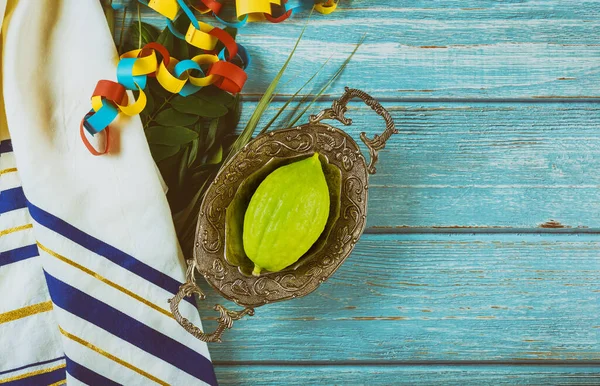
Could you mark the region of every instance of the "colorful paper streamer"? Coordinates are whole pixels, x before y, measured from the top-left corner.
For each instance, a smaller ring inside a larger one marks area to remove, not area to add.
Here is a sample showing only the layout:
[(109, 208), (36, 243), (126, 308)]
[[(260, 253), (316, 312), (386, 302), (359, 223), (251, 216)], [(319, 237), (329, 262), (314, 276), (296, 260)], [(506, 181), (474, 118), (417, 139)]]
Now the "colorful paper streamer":
[[(198, 20), (193, 11), (184, 0), (138, 0), (166, 18), (168, 28), (174, 36), (206, 52), (191, 59), (179, 60), (171, 56), (165, 47), (157, 43), (150, 43), (140, 49), (130, 51), (122, 55), (117, 68), (117, 82), (106, 80), (99, 81), (91, 99), (92, 110), (83, 117), (80, 126), (80, 136), (86, 147), (93, 155), (102, 155), (108, 153), (110, 124), (122, 113), (128, 116), (133, 116), (142, 112), (147, 102), (145, 91), (148, 76), (156, 78), (158, 82), (166, 91), (186, 97), (193, 94), (205, 86), (212, 85), (234, 94), (241, 92), (247, 80), (247, 75), (244, 70), (250, 65), (251, 59), (245, 48), (239, 44), (225, 31)], [(316, 1), (312, 0), (236, 0), (236, 22), (228, 22), (218, 17), (223, 7), (217, 0), (196, 0), (199, 4), (193, 7), (202, 14), (211, 14), (224, 25), (238, 29), (249, 22), (265, 19), (273, 23), (278, 23), (287, 19), (300, 10), (313, 5), (319, 13), (328, 14), (337, 8), (337, 0)], [(106, 146), (103, 152), (95, 150), (85, 135), (84, 129), (92, 135), (106, 131)], [(190, 19), (190, 25), (185, 34), (178, 31), (173, 23), (181, 11)], [(138, 91), (138, 99), (130, 103), (127, 91)], [(224, 47), (217, 55), (213, 52), (220, 40)], [(283, 11), (277, 16), (273, 15), (273, 8), (279, 8)], [(235, 59), (241, 63), (241, 67), (231, 63)], [(208, 66), (206, 73), (201, 66)]]
[[(314, 6), (316, 11), (325, 14), (331, 13), (337, 8), (338, 0), (236, 0), (236, 21), (227, 21), (218, 16), (223, 8), (222, 4), (215, 0), (195, 0), (198, 2), (192, 7), (202, 14), (211, 14), (223, 25), (233, 28), (241, 28), (249, 22), (267, 20), (273, 23), (279, 23), (289, 18), (294, 14), (304, 9), (308, 9)], [(172, 33), (177, 37), (194, 45), (190, 36), (190, 31), (205, 32), (197, 20), (192, 10), (184, 0), (152, 0), (148, 2), (144, 0), (137, 0), (163, 15), (167, 20), (167, 25)], [(186, 35), (176, 29), (173, 22), (181, 10), (189, 18), (191, 23)], [(274, 10), (280, 9), (280, 15), (274, 15)]]
[[(91, 97), (92, 109), (82, 120), (81, 128), (94, 135), (107, 129), (120, 113), (130, 116), (138, 115), (146, 107), (147, 99), (145, 91), (148, 76), (154, 77), (165, 90), (185, 97), (193, 94), (203, 87), (213, 84), (231, 93), (240, 93), (248, 77), (243, 69), (225, 60), (225, 52), (228, 59), (240, 58), (241, 62), (248, 64), (250, 60), (245, 49), (234, 41), (226, 32), (213, 26), (209, 34), (219, 40), (224, 39), (225, 47), (220, 54), (203, 54), (181, 61), (171, 56), (165, 47), (157, 43), (149, 43), (141, 49), (130, 51), (123, 54), (117, 68), (117, 82), (106, 80), (99, 81)], [(138, 99), (130, 103), (127, 91), (139, 91)], [(82, 131), (81, 137), (87, 148), (91, 146)], [(91, 152), (95, 155), (105, 154), (105, 152)], [(208, 66), (206, 73), (201, 66)], [(230, 39), (223, 38), (226, 34)]]
[[(234, 28), (239, 28), (250, 22), (262, 20), (267, 20), (273, 23), (279, 23), (289, 18), (296, 13), (305, 9), (310, 9), (313, 5), (316, 11), (324, 14), (328, 14), (334, 11), (337, 7), (338, 0), (323, 0), (319, 1), (309, 0), (236, 0), (236, 20), (231, 22), (223, 20), (219, 15), (222, 8), (222, 4), (214, 0), (199, 0), (200, 5), (193, 7), (204, 14), (211, 13), (220, 22), (225, 25)], [(277, 16), (272, 13), (279, 8), (281, 13)]]

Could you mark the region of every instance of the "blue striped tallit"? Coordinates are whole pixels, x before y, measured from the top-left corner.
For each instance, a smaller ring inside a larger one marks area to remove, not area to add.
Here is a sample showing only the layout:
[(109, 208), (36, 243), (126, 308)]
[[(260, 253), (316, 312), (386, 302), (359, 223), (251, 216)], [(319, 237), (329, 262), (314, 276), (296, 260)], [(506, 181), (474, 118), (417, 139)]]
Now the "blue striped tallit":
[[(53, 384), (66, 380), (65, 369), (66, 365), (60, 337), (52, 311), (53, 306), (48, 292), (32, 228), (32, 224), (21, 187), (11, 142), (6, 136), (6, 132), (0, 127), (0, 138), (5, 137), (0, 143), (0, 296), (0, 372), (0, 385), (20, 385)], [(19, 192), (18, 198), (14, 192)]]
[[(184, 280), (185, 263), (177, 242), (169, 208), (139, 120), (133, 119), (112, 129), (120, 144), (108, 157), (92, 157), (78, 139), (79, 120), (89, 109), (89, 96), (98, 79), (111, 79), (115, 75), (116, 52), (98, 0), (8, 0), (2, 26), (2, 104), (6, 106), (6, 118), (0, 113), (0, 129), (7, 126), (13, 146), (3, 142), (0, 147), (13, 161), (6, 168), (19, 170), (3, 173), (1, 180), (18, 175), (22, 183), (6, 183), (0, 197), (1, 229), (20, 228), (0, 240), (7, 253), (0, 260), (0, 274), (9, 269), (11, 280), (0, 282), (0, 330), (7, 324), (19, 335), (10, 346), (0, 344), (0, 383), (30, 384), (109, 385), (213, 385), (217, 383), (206, 344), (189, 335), (171, 316), (168, 303)], [(182, 313), (196, 325), (202, 325), (193, 301), (186, 299), (180, 306)], [(6, 303), (8, 285), (18, 289), (19, 302)], [(17, 360), (7, 348), (14, 346), (26, 354)], [(40, 303), (38, 308), (25, 308), (29, 316), (13, 311)], [(44, 59), (41, 63), (30, 59), (40, 57), (40, 50)], [(2, 324), (2, 315), (13, 320)], [(12, 242), (13, 233), (23, 238)]]
[[(129, 384), (145, 380), (160, 384), (216, 384), (215, 376), (204, 345), (187, 335), (173, 319), (167, 308), (166, 300), (174, 295), (181, 283), (171, 277), (104, 242), (78, 229), (26, 200), (22, 189), (18, 185), (18, 174), (11, 149), (2, 141), (4, 151), (0, 156), (0, 201), (3, 208), (0, 251), (0, 294), (9, 294), (9, 298), (22, 294), (18, 301), (5, 301), (0, 304), (0, 345), (3, 349), (0, 364), (0, 384), (20, 385), (49, 384), (63, 384), (68, 376), (73, 384), (78, 381), (92, 385)], [(135, 292), (154, 293), (161, 301), (152, 302), (149, 296), (143, 297)], [(135, 353), (138, 358), (122, 359), (126, 347)], [(75, 251), (73, 260), (46, 246), (49, 245), (63, 253)], [(39, 332), (43, 333), (39, 347), (32, 341)], [(188, 311), (194, 312), (193, 301), (187, 301)], [(174, 382), (171, 374), (185, 372)], [(57, 329), (55, 318), (66, 320)], [(119, 376), (119, 368), (126, 372), (125, 376)], [(117, 272), (112, 276), (107, 265)], [(86, 324), (93, 325), (92, 334)], [(27, 290), (34, 286), (33, 295)], [(99, 362), (97, 356), (108, 360)], [(105, 344), (110, 339), (115, 341), (111, 344)], [(21, 196), (16, 199), (15, 191)], [(8, 277), (19, 279), (9, 281)], [(15, 291), (15, 282), (19, 289)]]
[[(109, 360), (107, 370), (116, 364), (130, 370), (129, 375), (137, 379), (141, 377), (159, 384), (196, 384), (200, 381), (210, 384), (216, 384), (215, 376), (204, 345), (186, 333), (172, 317), (168, 310), (167, 299), (174, 295), (180, 283), (129, 255), (81, 231), (30, 203), (29, 207), (37, 232), (39, 228), (38, 246), (42, 257), (46, 280), (59, 320), (64, 318), (64, 323), (59, 322), (63, 338), (68, 339), (68, 345), (79, 351), (84, 349), (87, 355), (99, 355)], [(91, 363), (86, 364), (101, 375), (111, 379), (102, 366), (96, 367)], [(194, 306), (189, 302), (183, 306), (190, 315), (195, 311)], [(133, 352), (128, 361), (118, 355), (125, 351)], [(127, 383), (125, 378), (113, 377), (113, 381)], [(68, 358), (76, 356), (66, 351), (68, 372)], [(173, 374), (177, 374), (179, 381), (172, 381)], [(76, 252), (69, 254), (69, 250)]]

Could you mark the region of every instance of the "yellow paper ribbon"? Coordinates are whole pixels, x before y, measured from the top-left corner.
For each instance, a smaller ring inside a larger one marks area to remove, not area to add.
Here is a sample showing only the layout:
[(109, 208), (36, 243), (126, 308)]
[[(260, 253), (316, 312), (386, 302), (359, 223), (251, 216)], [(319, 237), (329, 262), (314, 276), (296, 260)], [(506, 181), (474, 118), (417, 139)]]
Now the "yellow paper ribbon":
[(162, 15), (171, 20), (175, 20), (179, 11), (179, 6), (176, 0), (150, 0), (148, 4), (149, 7), (157, 12)]
[(238, 19), (239, 19), (247, 14), (251, 15), (252, 14), (257, 13), (261, 14), (266, 13), (271, 14), (271, 0), (236, 0), (236, 5), (237, 15)]
[(142, 51), (141, 49), (137, 49), (125, 53), (120, 57), (121, 59), (126, 58), (138, 58), (133, 66), (132, 75), (134, 76), (145, 75), (150, 74), (156, 71), (158, 64), (157, 56), (154, 50), (151, 50), (150, 55), (138, 57)]
[[(210, 25), (197, 20), (193, 12), (184, 0), (148, 0), (148, 6), (168, 19), (167, 24), (170, 31), (177, 37), (196, 47), (206, 51), (213, 51), (220, 39), (226, 47), (219, 55), (207, 54), (198, 55), (190, 60), (199, 66), (209, 64), (208, 75), (200, 77), (189, 75), (200, 68), (185, 60), (174, 70), (179, 61), (171, 56), (166, 67), (164, 57), (170, 57), (164, 48), (156, 43), (148, 44), (145, 51), (141, 49), (130, 51), (122, 55), (117, 70), (117, 82), (100, 80), (91, 100), (93, 111), (84, 117), (80, 126), (80, 131), (83, 139), (84, 128), (93, 135), (107, 128), (120, 112), (126, 115), (132, 116), (141, 113), (147, 104), (147, 95), (143, 90), (146, 86), (147, 75), (155, 74), (157, 80), (164, 89), (172, 93), (179, 93), (183, 96), (191, 95), (200, 88), (212, 84), (226, 91), (233, 93), (239, 93), (248, 77), (243, 71), (251, 61), (245, 49), (230, 38), (225, 32)], [(212, 0), (196, 0), (203, 5), (193, 7), (204, 14), (212, 11), (214, 16), (223, 23), (232, 27), (242, 27), (246, 22), (267, 19), (274, 23), (279, 23), (303, 8), (302, 3), (297, 1), (285, 2), (278, 0), (236, 0), (237, 22), (227, 22), (217, 17), (222, 5)], [(173, 22), (181, 9), (192, 22), (185, 35), (175, 29)], [(314, 6), (317, 11), (324, 14), (330, 14), (337, 8), (338, 0), (329, 0)], [(137, 90), (139, 94), (137, 100), (128, 105), (126, 90)], [(284, 14), (277, 16), (271, 15), (273, 5), (284, 8)], [(228, 62), (237, 56), (242, 63), (241, 69)], [(163, 59), (159, 64), (155, 49), (159, 51)], [(230, 53), (229, 58), (225, 59), (226, 52)], [(124, 99), (119, 101), (113, 99)]]
[(183, 79), (179, 79), (172, 74), (172, 72), (175, 66), (179, 61), (171, 56), (168, 67), (164, 65), (164, 61), (161, 62), (156, 73), (156, 78), (163, 88), (170, 92), (175, 94), (180, 92), (184, 86), (188, 79), (187, 73), (182, 75)]
[(117, 105), (120, 111), (126, 115), (133, 116), (138, 114), (142, 112), (145, 107), (147, 103), (147, 97), (144, 91), (138, 86), (139, 94), (138, 99), (133, 103), (129, 105), (125, 106), (121, 105)]
[(219, 40), (214, 36), (210, 35), (209, 32), (215, 28), (207, 24), (199, 21), (200, 30), (196, 29), (193, 24), (190, 24), (189, 28), (185, 36), (185, 40), (190, 44), (196, 47), (200, 48), (204, 50), (213, 50), (216, 46)]
[[(195, 77), (188, 75), (190, 83), (196, 86), (203, 87), (207, 86), (214, 83), (218, 79), (214, 75), (210, 75), (203, 77)], [(211, 64), (215, 63), (219, 61), (218, 55), (204, 54), (194, 56), (191, 60), (195, 62), (199, 65), (207, 64)]]
[(338, 3), (338, 1), (333, 1), (331, 0), (324, 3), (322, 3), (315, 5), (315, 10), (323, 14), (329, 14), (335, 11), (337, 7)]
[[(137, 100), (133, 103), (125, 106), (117, 104), (116, 105), (119, 110), (126, 115), (131, 116), (137, 115), (142, 112), (145, 107), (147, 103), (147, 97), (144, 91), (138, 86), (139, 95)], [(103, 106), (102, 97), (98, 96), (91, 97), (93, 111), (94, 110), (96, 112)]]
[[(264, 14), (271, 15), (272, 9), (272, 5), (281, 6), (282, 4), (281, 0), (236, 0), (236, 10), (237, 20), (241, 20), (248, 14), (247, 22), (259, 21), (265, 19)], [(172, 21), (176, 18), (181, 7), (176, 0), (150, 0), (148, 6), (165, 17)], [(326, 2), (315, 4), (315, 10), (320, 13), (325, 14), (329, 14), (335, 11), (338, 4), (338, 0), (327, 0)], [(202, 14), (210, 13), (211, 10), (207, 8), (203, 10), (197, 6), (191, 6)], [(186, 35), (186, 41), (198, 47), (203, 48), (191, 42), (194, 41), (193, 36)], [(188, 29), (188, 34), (191, 32)]]

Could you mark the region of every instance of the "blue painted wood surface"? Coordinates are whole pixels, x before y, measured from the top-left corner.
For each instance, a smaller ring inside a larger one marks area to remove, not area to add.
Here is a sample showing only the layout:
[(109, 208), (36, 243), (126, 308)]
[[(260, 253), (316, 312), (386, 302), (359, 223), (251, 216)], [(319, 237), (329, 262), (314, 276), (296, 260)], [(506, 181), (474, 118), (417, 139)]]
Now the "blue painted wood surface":
[[(381, 153), (378, 173), (370, 178), (368, 227), (370, 231), (428, 231), (435, 228), (467, 227), (498, 231), (514, 229), (538, 229), (542, 226), (573, 228), (583, 231), (596, 231), (600, 229), (600, 173), (593, 172), (600, 169), (600, 105), (593, 103), (528, 103), (434, 102), (430, 103), (385, 102), (402, 134), (392, 138)], [(347, 116), (354, 119), (354, 125), (346, 129), (358, 140), (359, 133), (364, 130), (371, 136), (384, 130), (383, 121), (366, 106), (352, 102)], [(242, 127), (252, 113), (255, 103), (244, 104)], [(317, 111), (329, 106), (331, 102), (320, 102), (312, 111)], [(275, 104), (266, 114), (273, 115), (283, 102)]]
[[(354, 61), (328, 95), (338, 95), (345, 85), (367, 89), (378, 97), (388, 99), (432, 99), (465, 98), (545, 100), (549, 98), (600, 98), (598, 64), (600, 56), (599, 34), (600, 3), (596, 1), (560, 0), (537, 1), (523, 0), (498, 1), (492, 0), (439, 1), (421, 0), (346, 0), (340, 4), (339, 11), (327, 16), (314, 14), (293, 65), (289, 68), (288, 76), (298, 78), (281, 89), (282, 94), (292, 94), (331, 56), (331, 63), (321, 76), (326, 79), (348, 55), (363, 35), (367, 33), (367, 39)], [(244, 93), (253, 96), (260, 95), (285, 61), (306, 21), (307, 12), (277, 27), (267, 23), (251, 24), (239, 31), (239, 41), (248, 48), (256, 62), (249, 71), (249, 81)], [(142, 7), (144, 18), (158, 26), (165, 26), (164, 19), (148, 8)]]
[[(350, 258), (331, 279), (308, 297), (257, 309), (256, 316), (236, 324), (221, 343), (210, 346), (221, 384), (600, 384), (600, 106), (600, 2), (567, 0), (507, 1), (346, 0), (332, 16), (314, 15), (270, 115), (331, 56), (331, 63), (307, 92), (312, 95), (349, 53), (364, 32), (368, 38), (343, 76), (313, 109), (322, 110), (347, 85), (363, 89), (382, 99), (402, 130), (381, 154), (379, 171), (371, 180), (368, 229)], [(249, 117), (257, 99), (285, 60), (305, 21), (306, 14), (280, 25), (254, 24), (240, 31), (239, 39), (252, 52), (254, 61), (245, 95), (243, 121)], [(368, 109), (353, 102), (349, 115), (356, 121), (353, 130), (377, 134), (383, 125)], [(215, 327), (213, 304), (223, 301), (204, 284), (208, 297), (200, 308), (207, 328)], [(150, 10), (143, 9), (144, 20), (162, 27), (165, 23)]]
[(364, 384), (373, 385), (413, 385), (417, 384), (474, 386), (488, 385), (590, 385), (597, 386), (600, 368), (592, 366), (517, 366), (479, 365), (470, 366), (440, 365), (405, 365), (387, 366), (375, 365), (367, 368), (358, 366), (334, 364), (308, 367), (288, 365), (255, 366), (221, 366), (216, 370), (221, 384), (278, 385), (298, 384), (303, 385), (321, 385), (325, 384), (348, 385)]
[[(600, 240), (596, 235), (552, 234), (368, 234), (363, 236), (352, 255), (337, 272), (314, 293), (306, 297), (257, 309), (254, 317), (234, 326), (227, 341), (213, 348), (212, 358), (219, 362), (287, 361), (371, 363), (389, 364), (418, 361), (484, 361), (577, 360), (594, 361), (599, 358), (600, 312), (600, 262), (598, 258)], [(210, 295), (202, 315), (206, 325), (210, 326), (209, 319), (217, 315), (208, 307), (221, 299), (207, 286), (203, 286)]]

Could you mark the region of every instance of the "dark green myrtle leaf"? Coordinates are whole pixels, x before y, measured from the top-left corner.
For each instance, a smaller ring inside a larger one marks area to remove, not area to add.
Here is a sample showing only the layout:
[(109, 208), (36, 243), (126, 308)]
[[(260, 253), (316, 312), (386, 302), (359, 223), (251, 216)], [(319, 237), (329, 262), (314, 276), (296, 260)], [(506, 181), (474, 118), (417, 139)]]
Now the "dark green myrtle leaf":
[(149, 122), (151, 117), (149, 112), (147, 110), (143, 110), (140, 114), (140, 118), (142, 123), (142, 125), (144, 128), (144, 130), (148, 126), (150, 122)]
[(195, 185), (199, 185), (203, 183), (211, 172), (212, 171), (205, 166), (201, 168), (200, 167), (197, 171), (196, 169), (191, 176), (191, 183)]
[(172, 126), (168, 127), (160, 126), (154, 126), (148, 128), (145, 133), (148, 141), (151, 144), (156, 144), (174, 146), (186, 144), (198, 138), (198, 134), (194, 131), (182, 126)]
[(218, 104), (210, 103), (202, 103), (198, 112), (197, 113), (201, 116), (208, 118), (216, 118), (221, 117), (227, 114), (229, 110), (226, 106)]
[(154, 98), (151, 92), (146, 92), (147, 101), (146, 105), (143, 112), (152, 113), (154, 109)]
[(205, 100), (212, 103), (224, 105), (231, 107), (235, 101), (235, 97), (225, 91), (213, 86), (209, 86), (203, 88), (198, 92), (194, 95)]
[(162, 45), (170, 52), (173, 50), (174, 38), (174, 36), (167, 27), (165, 27), (156, 40), (156, 42)]
[(179, 152), (181, 146), (169, 146), (157, 144), (150, 144), (150, 150), (153, 158), (156, 163), (158, 163), (168, 158), (173, 156)]
[(214, 119), (210, 122), (209, 129), (207, 132), (206, 143), (205, 143), (207, 151), (208, 150), (212, 149), (211, 148), (215, 143), (215, 138), (216, 140), (219, 124), (219, 119)]
[(193, 124), (198, 121), (199, 117), (195, 115), (182, 113), (172, 108), (167, 108), (156, 115), (155, 122), (163, 126), (188, 126)]
[(177, 94), (170, 102), (171, 106), (178, 111), (183, 113), (187, 113), (197, 115), (201, 115), (197, 113), (199, 106), (202, 102), (201, 100), (192, 96), (186, 97), (181, 96)]
[[(177, 182), (177, 172), (182, 152), (180, 147), (180, 151), (175, 154), (175, 155), (165, 159), (158, 163), (158, 167), (163, 178), (166, 184), (169, 189), (169, 191), (175, 189)], [(156, 144), (151, 146), (157, 146)]]
[(203, 120), (199, 120), (194, 126), (193, 128), (196, 132), (201, 133), (203, 132), (204, 128), (204, 124)]
[(190, 151), (190, 146), (186, 146), (184, 150), (183, 149), (183, 154), (179, 165), (178, 180), (178, 186), (180, 189), (183, 188), (185, 180), (186, 175), (188, 170), (188, 162)]
[(209, 156), (206, 161), (206, 163), (210, 165), (215, 164), (217, 164), (221, 162), (223, 158), (223, 148), (220, 144), (217, 149), (211, 154)]
[(159, 107), (164, 103), (165, 99), (173, 98), (174, 95), (162, 87), (155, 78), (148, 78), (148, 84), (147, 89), (149, 89), (153, 96), (155, 100), (155, 105)]
[(204, 117), (211, 118), (219, 117), (227, 114), (228, 110), (225, 106), (191, 96), (186, 97), (176, 96), (171, 101), (171, 106), (179, 112), (193, 114)]
[(187, 162), (187, 168), (191, 167), (196, 160), (198, 155), (200, 143), (199, 139), (196, 139), (191, 142), (191, 146), (188, 159)]
[(219, 120), (219, 130), (220, 135), (224, 135), (233, 134), (238, 124), (241, 117), (241, 112), (242, 104), (240, 103), (241, 97), (239, 94), (235, 97), (234, 102), (230, 108), (229, 112), (223, 117)]
[[(171, 55), (176, 58), (189, 58), (190, 56), (189, 50), (189, 46), (187, 42), (183, 40), (178, 39), (174, 39), (172, 52), (170, 50)], [(183, 60), (185, 59), (180, 59)]]
[[(159, 36), (159, 31), (153, 26), (145, 22), (141, 22), (141, 40), (142, 46), (152, 42), (156, 41)], [(137, 21), (132, 23), (128, 31), (129, 41), (131, 45), (137, 48), (140, 40), (140, 27)]]
[[(186, 41), (176, 38), (173, 42), (172, 50), (170, 50), (171, 56), (172, 56), (180, 60), (188, 59), (190, 58), (189, 45)], [(185, 35), (189, 27), (190, 22), (187, 16), (183, 12), (173, 23), (176, 30)]]
[(198, 55), (206, 53), (205, 51), (199, 48), (192, 45), (188, 45), (188, 48), (189, 54), (188, 58), (192, 58)]

